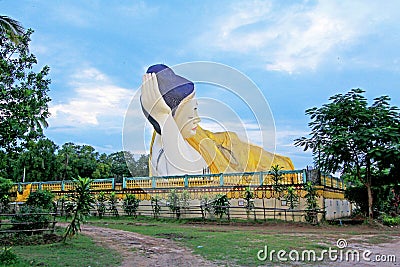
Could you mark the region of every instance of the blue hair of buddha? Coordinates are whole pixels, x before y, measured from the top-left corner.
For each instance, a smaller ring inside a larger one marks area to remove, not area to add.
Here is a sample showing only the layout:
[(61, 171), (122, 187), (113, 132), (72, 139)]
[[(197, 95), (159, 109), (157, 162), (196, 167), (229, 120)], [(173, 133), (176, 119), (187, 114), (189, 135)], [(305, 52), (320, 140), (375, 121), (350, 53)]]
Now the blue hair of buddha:
[[(183, 100), (194, 92), (194, 83), (180, 76), (175, 74), (172, 69), (167, 66), (163, 64), (157, 64), (149, 67), (146, 73), (156, 73), (159, 89), (160, 92), (165, 102), (171, 109), (173, 116), (177, 108), (182, 101)], [(161, 130), (160, 126), (156, 120), (142, 108), (143, 112), (158, 134), (161, 134)]]

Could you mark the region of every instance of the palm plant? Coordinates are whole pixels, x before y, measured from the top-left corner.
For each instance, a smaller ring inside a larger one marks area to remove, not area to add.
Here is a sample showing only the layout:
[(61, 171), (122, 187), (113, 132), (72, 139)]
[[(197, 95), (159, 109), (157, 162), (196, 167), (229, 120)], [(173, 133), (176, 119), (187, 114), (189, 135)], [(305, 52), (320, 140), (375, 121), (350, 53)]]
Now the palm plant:
[(273, 188), (275, 194), (274, 201), (274, 219), (276, 218), (275, 213), (276, 215), (276, 205), (277, 199), (281, 200), (280, 199), (281, 196), (284, 188), (280, 181), (282, 181), (284, 177), (282, 171), (283, 167), (282, 167), (277, 164), (271, 167), (271, 171), (270, 175), (272, 180), (273, 180), (273, 184), (272, 188)]
[(72, 220), (66, 229), (63, 239), (65, 243), (67, 237), (72, 237), (76, 235), (81, 229), (80, 225), (84, 222), (85, 218), (89, 213), (90, 209), (94, 207), (94, 202), (95, 202), (93, 197), (90, 193), (90, 185), (92, 181), (90, 178), (82, 178), (78, 176), (78, 179), (74, 179), (75, 187), (75, 192), (70, 195), (71, 201), (74, 203), (72, 213), (73, 211), (73, 216)]
[(227, 195), (218, 194), (212, 203), (213, 208), (215, 216), (219, 216), (220, 219), (222, 219), (222, 217), (225, 213), (228, 217), (229, 220), (229, 208), (230, 204)]
[(291, 186), (290, 186), (286, 188), (287, 192), (285, 196), (285, 200), (286, 200), (289, 206), (289, 208), (292, 212), (292, 218), (294, 222), (294, 214), (293, 210), (299, 205), (299, 197), (296, 193), (296, 191), (295, 187)]
[(249, 220), (250, 215), (250, 211), (254, 209), (254, 201), (253, 203), (252, 199), (254, 196), (255, 195), (251, 192), (250, 187), (247, 187), (245, 193), (244, 199), (246, 200), (246, 207), (245, 205), (246, 210), (247, 220)]
[(312, 224), (316, 224), (318, 223), (318, 219), (317, 212), (319, 210), (318, 201), (318, 197), (317, 188), (310, 181), (305, 184), (304, 189), (307, 192), (305, 196), (307, 205), (307, 211), (305, 217), (306, 221)]
[(151, 204), (153, 212), (154, 218), (156, 219), (158, 218), (160, 214), (161, 208), (160, 203), (159, 205), (160, 200), (158, 196), (154, 196), (156, 197), (151, 197)]
[(119, 217), (118, 209), (117, 208), (117, 204), (118, 200), (117, 196), (115, 192), (112, 192), (109, 197), (109, 210), (110, 210), (112, 215), (116, 217)]
[(106, 202), (106, 198), (105, 191), (104, 193), (103, 191), (99, 193), (96, 198), (97, 200), (97, 210), (99, 217), (99, 218), (103, 218), (104, 215), (106, 211), (106, 207), (105, 202)]
[(133, 215), (136, 219), (137, 215), (136, 213), (139, 207), (140, 199), (139, 199), (133, 194), (127, 194), (124, 199), (123, 202), (123, 208), (126, 214), (127, 212), (128, 216), (132, 216)]

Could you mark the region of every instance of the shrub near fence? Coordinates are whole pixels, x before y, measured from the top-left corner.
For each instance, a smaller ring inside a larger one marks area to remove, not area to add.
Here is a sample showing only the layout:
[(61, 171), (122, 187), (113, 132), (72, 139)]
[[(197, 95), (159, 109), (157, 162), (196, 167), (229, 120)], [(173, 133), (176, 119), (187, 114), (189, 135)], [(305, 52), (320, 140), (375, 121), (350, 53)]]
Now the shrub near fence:
[[(293, 209), (273, 208), (253, 207), (250, 212), (246, 206), (229, 206), (231, 205), (221, 206), (219, 210), (224, 210), (223, 216), (219, 213), (215, 214), (215, 208), (212, 204), (207, 207), (214, 207), (208, 210), (204, 203), (199, 205), (189, 205), (180, 209), (180, 219), (199, 219), (204, 221), (225, 220), (247, 220), (251, 221), (256, 220), (267, 220), (276, 218), (277, 219), (287, 221), (296, 221), (307, 222), (306, 217), (311, 212), (317, 214), (320, 219), (324, 217), (325, 212), (323, 211)], [(141, 202), (136, 212), (137, 216), (142, 216), (158, 218), (176, 218), (176, 212), (170, 209), (170, 205), (164, 201), (158, 201), (159, 209), (155, 209), (155, 203), (152, 205), (150, 201)], [(124, 211), (122, 203), (118, 203), (117, 208), (120, 212), (120, 214), (129, 215)], [(106, 213), (105, 216), (113, 216), (113, 213)], [(94, 209), (90, 212), (95, 215), (97, 211)], [(154, 210), (159, 211), (156, 215)], [(313, 223), (319, 223), (317, 221)]]
[(21, 233), (28, 233), (28, 234), (49, 232), (54, 233), (57, 220), (57, 213), (42, 211), (38, 209), (31, 209), (30, 207), (26, 207), (21, 213), (15, 214), (0, 214), (0, 234)]

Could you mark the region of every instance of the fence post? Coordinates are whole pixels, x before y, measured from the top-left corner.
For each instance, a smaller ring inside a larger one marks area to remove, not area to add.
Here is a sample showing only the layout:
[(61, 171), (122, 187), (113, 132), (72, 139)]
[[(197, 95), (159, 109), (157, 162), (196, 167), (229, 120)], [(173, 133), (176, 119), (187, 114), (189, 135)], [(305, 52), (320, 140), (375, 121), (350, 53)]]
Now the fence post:
[(153, 175), (152, 180), (152, 188), (155, 189), (156, 187), (156, 179)]
[(224, 175), (222, 172), (220, 175), (220, 186), (223, 186), (224, 184)]
[(307, 174), (305, 169), (303, 169), (302, 173), (303, 183), (306, 184), (307, 182)]
[(112, 178), (112, 190), (115, 190), (115, 180), (116, 179)]
[(259, 180), (260, 186), (263, 186), (263, 172), (260, 172), (259, 175)]
[(128, 178), (124, 177), (123, 178), (123, 189), (126, 189), (126, 179)]
[(188, 186), (188, 177), (186, 174), (184, 177), (184, 187), (187, 188)]

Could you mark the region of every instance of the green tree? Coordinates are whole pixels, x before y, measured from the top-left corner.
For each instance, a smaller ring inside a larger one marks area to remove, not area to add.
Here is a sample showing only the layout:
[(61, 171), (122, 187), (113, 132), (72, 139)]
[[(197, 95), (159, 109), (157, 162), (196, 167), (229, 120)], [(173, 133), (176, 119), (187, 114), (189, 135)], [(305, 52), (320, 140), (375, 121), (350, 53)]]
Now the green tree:
[(88, 145), (84, 145), (80, 146), (77, 146), (78, 159), (75, 163), (75, 167), (79, 170), (78, 171), (79, 176), (84, 177), (88, 177), (93, 178), (93, 174), (97, 168), (97, 164), (98, 154), (92, 146)]
[[(372, 193), (373, 177), (372, 173), (374, 169), (381, 170), (385, 168), (395, 168), (394, 163), (399, 161), (400, 153), (400, 116), (397, 107), (389, 106), (389, 96), (382, 96), (375, 99), (373, 104), (369, 106), (367, 100), (363, 95), (364, 91), (360, 89), (353, 89), (345, 94), (337, 94), (330, 98), (332, 102), (319, 108), (315, 107), (305, 111), (312, 121), (308, 124), (311, 129), (310, 138), (303, 137), (295, 140), (295, 146), (303, 146), (305, 150), (312, 149), (316, 166), (326, 172), (335, 172), (340, 171), (344, 174), (351, 174), (354, 180), (360, 182), (366, 186), (368, 198), (368, 216), (373, 218), (373, 197)], [(364, 174), (361, 169), (365, 169)]]
[(98, 168), (99, 153), (95, 151), (93, 147), (89, 145), (77, 145), (73, 143), (69, 142), (64, 144), (58, 152), (57, 159), (59, 166), (60, 170), (59, 170), (62, 180), (68, 180), (78, 176), (92, 178), (99, 175), (99, 172), (95, 173)]
[(124, 176), (126, 177), (130, 176), (130, 172), (127, 165), (126, 158), (127, 157), (129, 161), (133, 159), (133, 156), (132, 159), (129, 158), (130, 154), (129, 152), (119, 151), (121, 152), (116, 152), (109, 155), (109, 157), (111, 164), (111, 172), (116, 179), (121, 180)]
[(15, 43), (8, 39), (4, 33), (0, 34), (0, 136), (0, 150), (7, 154), (5, 158), (6, 162), (1, 164), (7, 169), (2, 171), (8, 175), (12, 173), (12, 158), (24, 147), (28, 141), (37, 139), (43, 135), (43, 128), (48, 126), (46, 119), (51, 115), (48, 111), (48, 103), (51, 99), (48, 95), (50, 81), (47, 77), (49, 71), (49, 67), (45, 66), (37, 73), (32, 70), (37, 63), (36, 57), (28, 51), (28, 47), (33, 30), (29, 30), (23, 35), (18, 37), (19, 42)]
[(31, 141), (27, 143), (27, 148), (20, 154), (15, 162), (14, 167), (14, 181), (20, 181), (21, 177), (25, 176), (25, 182), (43, 181), (47, 181), (58, 180), (59, 170), (60, 168), (57, 159), (57, 152), (58, 146), (52, 141), (48, 139), (44, 138), (45, 139), (39, 139), (36, 143), (35, 141)]
[(11, 41), (17, 44), (18, 44), (19, 41), (18, 36), (22, 36), (25, 32), (25, 30), (21, 23), (9, 17), (4, 15), (0, 15), (0, 34), (3, 35), (7, 36)]
[(131, 173), (133, 177), (144, 177), (148, 176), (149, 172), (148, 165), (149, 167), (149, 157), (148, 155), (144, 155), (142, 154), (139, 158), (139, 159), (131, 161), (132, 163), (133, 161), (133, 168), (130, 167)]
[(60, 170), (59, 171), (61, 178), (61, 180), (69, 180), (74, 178), (72, 177), (77, 177), (78, 175), (78, 170), (75, 165), (77, 164), (75, 163), (78, 159), (77, 147), (74, 143), (70, 142), (69, 142), (62, 145), (61, 149), (59, 149), (57, 155), (57, 159), (59, 166)]
[(111, 168), (111, 162), (107, 155), (104, 153), (100, 155), (97, 161), (97, 165), (96, 169), (93, 173), (93, 178), (96, 179), (108, 178), (112, 177)]

